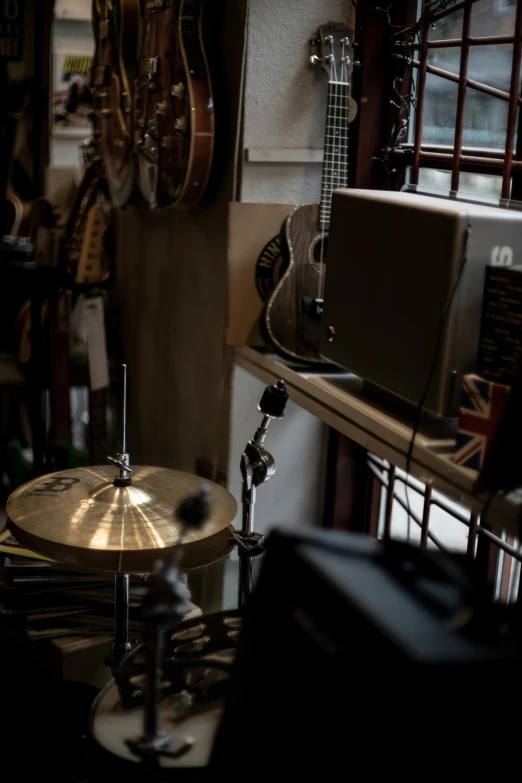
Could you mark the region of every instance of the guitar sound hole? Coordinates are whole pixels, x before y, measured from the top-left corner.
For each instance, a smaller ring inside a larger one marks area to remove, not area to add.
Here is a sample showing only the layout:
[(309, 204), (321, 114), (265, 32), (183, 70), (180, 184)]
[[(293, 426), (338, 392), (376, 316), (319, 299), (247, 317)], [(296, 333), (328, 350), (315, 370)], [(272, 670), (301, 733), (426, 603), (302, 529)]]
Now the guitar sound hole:
[(309, 250), (309, 259), (319, 272), (324, 273), (326, 272), (326, 267), (328, 252), (328, 234), (323, 235), (319, 234), (314, 239), (310, 245)]

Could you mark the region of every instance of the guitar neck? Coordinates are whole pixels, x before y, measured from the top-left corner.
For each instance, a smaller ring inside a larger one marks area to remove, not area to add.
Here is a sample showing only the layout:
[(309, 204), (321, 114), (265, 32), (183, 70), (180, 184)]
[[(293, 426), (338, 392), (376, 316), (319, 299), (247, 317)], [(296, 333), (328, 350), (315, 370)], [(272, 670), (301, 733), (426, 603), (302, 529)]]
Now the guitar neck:
[(319, 229), (326, 232), (329, 227), (332, 196), (334, 189), (348, 187), (348, 146), (349, 124), (348, 114), (349, 110), (350, 87), (349, 81), (341, 80), (330, 80), (328, 86), (327, 110), (326, 115), (324, 154), (322, 181), (321, 201), (319, 217)]

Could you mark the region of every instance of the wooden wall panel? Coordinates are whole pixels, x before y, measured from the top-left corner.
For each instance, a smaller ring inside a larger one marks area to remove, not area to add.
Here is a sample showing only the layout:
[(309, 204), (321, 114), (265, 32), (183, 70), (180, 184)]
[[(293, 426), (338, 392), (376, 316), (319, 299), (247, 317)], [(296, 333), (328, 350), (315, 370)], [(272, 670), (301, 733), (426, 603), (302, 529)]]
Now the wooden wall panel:
[(128, 445), (132, 461), (166, 466), (193, 472), (199, 459), (212, 464), (215, 472), (226, 474), (228, 430), (228, 393), (230, 358), (224, 346), (226, 301), (227, 204), (234, 196), (234, 177), (237, 132), (242, 90), (242, 67), (248, 0), (223, 0), (212, 9), (219, 18), (214, 24), (214, 90), (219, 133), (209, 200), (190, 212), (151, 213), (142, 205), (131, 206), (122, 211), (118, 221), (118, 254), (115, 299), (124, 357), (128, 364), (129, 386), (129, 432)]

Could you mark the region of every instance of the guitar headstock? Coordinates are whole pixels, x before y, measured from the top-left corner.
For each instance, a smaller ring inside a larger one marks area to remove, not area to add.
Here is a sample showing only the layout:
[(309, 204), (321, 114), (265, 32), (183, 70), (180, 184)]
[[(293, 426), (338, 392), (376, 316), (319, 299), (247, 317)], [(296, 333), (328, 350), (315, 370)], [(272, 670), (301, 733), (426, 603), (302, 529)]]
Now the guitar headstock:
[(312, 65), (321, 65), (328, 75), (330, 81), (349, 82), (353, 68), (353, 31), (343, 23), (329, 22), (318, 27), (317, 35), (310, 40), (311, 52), (309, 60)]

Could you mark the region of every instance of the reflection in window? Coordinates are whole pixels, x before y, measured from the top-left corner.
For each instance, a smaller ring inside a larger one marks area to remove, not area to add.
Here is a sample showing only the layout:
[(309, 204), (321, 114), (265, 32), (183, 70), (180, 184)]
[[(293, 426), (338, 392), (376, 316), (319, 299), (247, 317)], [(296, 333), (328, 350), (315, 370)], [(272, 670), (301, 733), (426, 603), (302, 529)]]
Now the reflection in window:
[[(504, 148), (507, 125), (508, 102), (468, 88), (466, 98), (463, 142), (465, 146), (499, 148)], [(426, 93), (423, 132), (423, 143), (453, 144), (454, 140), (458, 89), (458, 84), (429, 73), (426, 80)], [(513, 47), (509, 43), (504, 45), (474, 46), (470, 47), (468, 64), (468, 78), (506, 92), (509, 92)], [(430, 64), (458, 75), (460, 64), (460, 47), (455, 47), (431, 49), (429, 59)], [(461, 38), (461, 23), (452, 26), (446, 25), (444, 38)], [(480, 35), (490, 35), (484, 19), (484, 29), (480, 31)]]
[[(459, 193), (464, 197), (468, 196), (493, 203), (497, 204), (501, 195), (502, 177), (500, 176), (461, 172), (460, 177)], [(451, 187), (451, 172), (434, 169), (421, 168), (419, 174), (419, 185), (424, 190), (432, 188), (445, 192), (447, 194)]]

